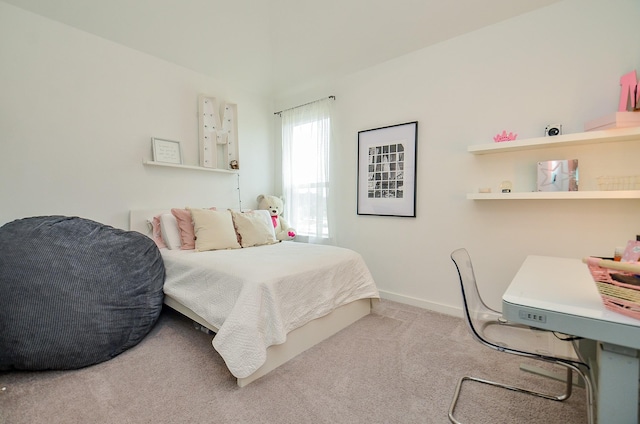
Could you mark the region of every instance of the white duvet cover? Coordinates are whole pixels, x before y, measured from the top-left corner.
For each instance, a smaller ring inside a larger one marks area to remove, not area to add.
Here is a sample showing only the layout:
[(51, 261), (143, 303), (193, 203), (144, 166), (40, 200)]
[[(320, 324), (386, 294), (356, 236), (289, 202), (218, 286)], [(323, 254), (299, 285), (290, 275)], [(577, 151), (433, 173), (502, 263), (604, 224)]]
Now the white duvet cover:
[(331, 246), (315, 245), (292, 242), (282, 242), (277, 244), (239, 249), (201, 252), (161, 249), (166, 269), (165, 292), (219, 329), (211, 344), (223, 358), (232, 374), (239, 379), (249, 376), (265, 362), (267, 346), (285, 343), (287, 333), (352, 301), (364, 298), (378, 298), (379, 294), (372, 277), (361, 256), (352, 250)]

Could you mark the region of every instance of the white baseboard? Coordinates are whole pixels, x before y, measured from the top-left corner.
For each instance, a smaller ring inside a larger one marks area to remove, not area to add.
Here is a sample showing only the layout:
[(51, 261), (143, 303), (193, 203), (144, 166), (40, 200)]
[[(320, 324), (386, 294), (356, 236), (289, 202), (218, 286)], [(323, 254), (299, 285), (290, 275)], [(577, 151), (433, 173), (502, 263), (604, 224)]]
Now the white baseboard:
[(439, 304), (421, 299), (398, 294), (383, 290), (379, 290), (381, 298), (418, 307), (429, 310), (445, 314), (462, 318), (463, 316), (463, 312), (461, 307)]

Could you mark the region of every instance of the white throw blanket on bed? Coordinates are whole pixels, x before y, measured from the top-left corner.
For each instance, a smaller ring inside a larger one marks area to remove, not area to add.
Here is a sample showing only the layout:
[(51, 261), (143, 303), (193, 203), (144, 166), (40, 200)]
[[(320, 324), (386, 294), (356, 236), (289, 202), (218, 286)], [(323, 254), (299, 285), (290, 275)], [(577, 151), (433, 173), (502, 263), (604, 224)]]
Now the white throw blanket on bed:
[(352, 250), (331, 246), (315, 245), (292, 242), (283, 242), (278, 244), (231, 250), (219, 250), (206, 252), (162, 250), (167, 274), (163, 291), (218, 328), (212, 344), (223, 358), (232, 374), (238, 378), (248, 377), (266, 361), (266, 347), (285, 342), (287, 333), (352, 301), (364, 298), (378, 298), (379, 294), (372, 277), (361, 256)]

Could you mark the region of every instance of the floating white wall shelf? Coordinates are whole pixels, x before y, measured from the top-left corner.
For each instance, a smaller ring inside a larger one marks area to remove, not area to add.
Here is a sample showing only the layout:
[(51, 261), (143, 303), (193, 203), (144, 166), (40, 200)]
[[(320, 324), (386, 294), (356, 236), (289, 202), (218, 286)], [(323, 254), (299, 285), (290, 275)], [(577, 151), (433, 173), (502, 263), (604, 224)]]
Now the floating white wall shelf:
[(549, 137), (544, 137), (502, 142), (474, 145), (468, 147), (468, 152), (478, 155), (527, 150), (557, 147), (575, 146), (599, 143), (619, 142), (628, 141), (640, 141), (640, 127), (632, 127), (630, 128), (625, 128), (588, 132), (568, 134)]
[(471, 193), (467, 194), (467, 199), (474, 200), (523, 200), (528, 199), (533, 200), (582, 199), (640, 199), (640, 190), (629, 190), (627, 191), (582, 191), (560, 192), (523, 192), (501, 193)]
[[(624, 128), (569, 134), (548, 137), (544, 137), (469, 146), (468, 152), (478, 155), (551, 148), (556, 147), (578, 146), (599, 143), (605, 143), (635, 141), (640, 141), (640, 127)], [(626, 190), (622, 191), (583, 191), (561, 192), (523, 192), (501, 193), (467, 193), (467, 199), (474, 200), (521, 200), (528, 199), (532, 200), (585, 199), (640, 199), (640, 190)]]
[(203, 171), (212, 172), (232, 174), (235, 174), (239, 171), (235, 170), (231, 170), (212, 168), (197, 166), (184, 165), (167, 163), (157, 162), (153, 161), (143, 160), (144, 165), (152, 166), (156, 166), (177, 168), (191, 170)]

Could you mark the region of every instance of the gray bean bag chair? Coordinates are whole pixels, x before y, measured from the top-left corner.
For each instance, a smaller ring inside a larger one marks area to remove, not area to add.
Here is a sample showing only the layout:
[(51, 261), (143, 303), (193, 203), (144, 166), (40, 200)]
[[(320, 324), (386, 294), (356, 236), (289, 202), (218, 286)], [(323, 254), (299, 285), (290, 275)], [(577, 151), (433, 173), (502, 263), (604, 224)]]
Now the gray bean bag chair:
[(19, 370), (76, 369), (108, 360), (139, 343), (148, 333), (158, 319), (162, 307), (165, 270), (159, 250), (151, 239), (137, 232), (125, 231), (79, 217), (43, 216), (17, 220), (0, 227), (0, 370)]

